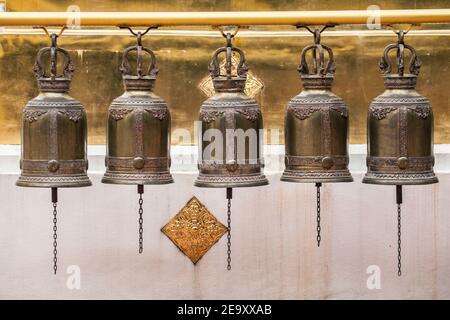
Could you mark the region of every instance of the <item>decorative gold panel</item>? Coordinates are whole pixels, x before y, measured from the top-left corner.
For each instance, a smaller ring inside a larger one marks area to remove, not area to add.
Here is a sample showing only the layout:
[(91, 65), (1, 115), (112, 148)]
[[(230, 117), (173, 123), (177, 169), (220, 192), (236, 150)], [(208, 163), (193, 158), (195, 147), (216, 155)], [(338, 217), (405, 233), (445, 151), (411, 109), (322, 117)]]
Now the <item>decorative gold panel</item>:
[(215, 218), (211, 212), (195, 197), (192, 197), (184, 207), (160, 230), (189, 258), (195, 265), (207, 251), (227, 232), (227, 228)]
[[(261, 80), (257, 77), (249, 70), (247, 74), (247, 79), (245, 89), (245, 94), (252, 98), (256, 97), (257, 94), (260, 93), (264, 86)], [(203, 93), (208, 97), (211, 97), (215, 92), (212, 80), (210, 74), (201, 80), (198, 86)], [(238, 61), (233, 54), (232, 61), (232, 73), (235, 74), (236, 72)], [(220, 74), (226, 74), (226, 70), (225, 68), (226, 64), (226, 60), (224, 58), (220, 64)]]

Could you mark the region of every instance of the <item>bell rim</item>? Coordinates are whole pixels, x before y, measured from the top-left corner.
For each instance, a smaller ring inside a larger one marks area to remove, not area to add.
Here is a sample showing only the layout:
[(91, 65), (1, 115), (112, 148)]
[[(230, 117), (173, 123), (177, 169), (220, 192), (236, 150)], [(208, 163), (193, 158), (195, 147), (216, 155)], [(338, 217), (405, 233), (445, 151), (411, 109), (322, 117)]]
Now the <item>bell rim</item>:
[(141, 180), (137, 179), (129, 180), (120, 179), (102, 178), (101, 183), (107, 184), (126, 185), (159, 185), (170, 184), (174, 183), (174, 179), (173, 178), (165, 180)]
[[(47, 181), (38, 182), (40, 181), (31, 182), (22, 176), (15, 182), (16, 186), (21, 187), (49, 188), (68, 188), (87, 187), (92, 186), (92, 182), (87, 175), (86, 179), (82, 179), (78, 181), (70, 181), (71, 177), (66, 177), (68, 181), (57, 182), (49, 180), (48, 181), (48, 177), (35, 177), (38, 178), (46, 179)], [(59, 179), (62, 177), (56, 177)]]
[(153, 176), (148, 178), (149, 174), (141, 175), (143, 174), (125, 174), (126, 176), (125, 178), (123, 173), (118, 174), (116, 173), (107, 172), (102, 178), (101, 183), (108, 184), (131, 185), (159, 185), (175, 183), (171, 173), (167, 172), (159, 173), (152, 173), (151, 176)]
[(352, 182), (354, 181), (353, 177), (348, 169), (329, 171), (308, 172), (292, 170), (285, 169), (281, 175), (280, 180), (284, 182), (309, 183), (318, 183), (322, 182), (327, 183)]
[(195, 187), (204, 188), (238, 188), (257, 187), (269, 185), (269, 181), (256, 182), (250, 183), (244, 183), (240, 184), (230, 183), (228, 184), (224, 183), (219, 184), (215, 183), (214, 186), (212, 183), (200, 182), (195, 181), (194, 184)]
[(343, 183), (354, 182), (354, 180), (352, 176), (347, 177), (345, 178), (341, 177), (337, 178), (313, 178), (315, 177), (307, 178), (299, 178), (285, 177), (281, 176), (280, 181), (284, 182), (299, 183)]
[(418, 179), (418, 178), (413, 179), (409, 178), (409, 179), (405, 178), (399, 179), (389, 179), (377, 177), (370, 177), (364, 176), (362, 180), (362, 183), (366, 184), (381, 185), (427, 185), (432, 184), (439, 183), (439, 179), (433, 172), (433, 176)]
[[(262, 186), (269, 185), (269, 182), (267, 178), (264, 174), (261, 174), (253, 176), (246, 176), (247, 179), (240, 182), (235, 181), (240, 178), (233, 176), (228, 177), (207, 175), (199, 175), (194, 182), (194, 186), (204, 188), (234, 188), (257, 187)], [(217, 179), (225, 180), (229, 179), (231, 181), (223, 181), (219, 182), (215, 181), (211, 181), (216, 178)]]

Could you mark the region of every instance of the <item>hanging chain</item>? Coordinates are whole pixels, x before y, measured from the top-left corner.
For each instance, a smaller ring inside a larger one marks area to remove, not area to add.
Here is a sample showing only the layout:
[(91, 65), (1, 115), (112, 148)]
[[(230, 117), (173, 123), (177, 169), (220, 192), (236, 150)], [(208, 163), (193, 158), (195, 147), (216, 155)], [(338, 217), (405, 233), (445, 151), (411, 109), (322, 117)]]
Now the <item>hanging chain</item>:
[(316, 217), (317, 225), (316, 229), (317, 231), (317, 246), (320, 247), (321, 237), (321, 224), (320, 226), (321, 218), (321, 214), (320, 216), (321, 210), (321, 202), (320, 195), (321, 197), (320, 191), (321, 183), (316, 183), (316, 190), (317, 208), (316, 206), (317, 212), (317, 219)]
[(398, 254), (398, 276), (401, 276), (402, 273), (401, 268), (401, 204), (397, 204), (397, 210), (398, 218), (397, 216), (398, 226), (397, 234), (398, 238), (398, 250), (397, 248)]
[(139, 193), (139, 234), (139, 253), (142, 253), (143, 251), (143, 200), (142, 193)]
[(228, 198), (227, 207), (227, 270), (231, 271), (231, 206), (232, 192), (232, 188), (227, 188), (227, 200)]
[(227, 210), (227, 217), (228, 217), (227, 222), (228, 226), (227, 231), (227, 270), (231, 270), (231, 199), (228, 199)]
[(57, 270), (57, 203), (55, 202), (53, 202), (53, 266), (54, 274), (56, 274)]
[(396, 185), (396, 193), (397, 213), (397, 223), (398, 221), (397, 230), (397, 238), (398, 236), (397, 242), (398, 246), (397, 250), (398, 256), (398, 265), (397, 263), (398, 271), (398, 276), (402, 276), (401, 265), (401, 205), (403, 201), (402, 198), (402, 185)]

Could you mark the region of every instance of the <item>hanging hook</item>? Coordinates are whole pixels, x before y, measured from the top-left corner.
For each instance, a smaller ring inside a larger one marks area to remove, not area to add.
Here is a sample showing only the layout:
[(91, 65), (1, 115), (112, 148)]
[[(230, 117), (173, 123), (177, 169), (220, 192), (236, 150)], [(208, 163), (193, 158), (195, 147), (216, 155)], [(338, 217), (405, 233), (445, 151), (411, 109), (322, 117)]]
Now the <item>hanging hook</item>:
[[(49, 37), (51, 38), (51, 35), (55, 33), (50, 33), (46, 27), (44, 26), (35, 26), (32, 28), (36, 29), (40, 29), (44, 30), (45, 34)], [(56, 37), (60, 37), (62, 34), (67, 28), (67, 26), (63, 26), (57, 34)]]
[(160, 26), (156, 25), (153, 25), (148, 27), (144, 32), (138, 31), (137, 32), (133, 30), (130, 26), (126, 25), (119, 25), (118, 27), (122, 29), (128, 29), (131, 34), (137, 38), (137, 46), (135, 47), (137, 51), (137, 74), (140, 78), (141, 77), (143, 73), (142, 68), (142, 63), (143, 59), (142, 55), (143, 49), (144, 51), (142, 44), (142, 37), (148, 33), (151, 29), (156, 29)]
[(139, 32), (141, 31), (136, 32), (128, 25), (119, 25), (117, 26), (121, 29), (128, 29), (132, 35), (138, 37), (139, 33), (142, 36), (146, 35), (150, 30), (154, 29), (158, 29), (160, 27), (157, 25), (152, 25), (147, 28), (144, 32)]
[(397, 43), (400, 45), (401, 43), (403, 46), (404, 42), (404, 36), (409, 33), (413, 26), (417, 26), (414, 24), (409, 24), (409, 25), (406, 30), (401, 29), (397, 29), (392, 25), (386, 25), (386, 28), (392, 30), (398, 37)]
[(313, 34), (315, 44), (320, 44), (321, 36), (321, 35), (326, 29), (331, 28), (336, 26), (333, 24), (328, 24), (324, 25), (321, 29), (317, 28), (316, 27), (313, 31), (309, 26), (303, 24), (301, 25), (297, 25), (296, 27), (297, 29), (304, 28), (312, 34)]
[(405, 30), (402, 28), (395, 28), (394, 25), (388, 24), (386, 25), (386, 29), (392, 30), (393, 32), (399, 36), (402, 32), (402, 38), (403, 40), (403, 36), (407, 34), (412, 28), (416, 26), (420, 26), (420, 24), (409, 24), (406, 30)]
[[(380, 64), (380, 66), (385, 67), (390, 62), (387, 62), (387, 52), (391, 49), (396, 49), (396, 60), (398, 68), (398, 73), (400, 76), (404, 76), (405, 63), (404, 58), (405, 60), (405, 49), (409, 49), (412, 54), (410, 65), (412, 66), (413, 61), (416, 60), (414, 49), (410, 46), (406, 45), (404, 40), (406, 33), (407, 35), (413, 26), (417, 26), (417, 24), (409, 24), (405, 31), (402, 27), (397, 29), (392, 25), (386, 25), (386, 29), (392, 30), (397, 36), (397, 44), (386, 47), (384, 56), (382, 62), (384, 64)], [(387, 70), (391, 71), (389, 66)], [(414, 72), (410, 70), (412, 73)]]
[(232, 40), (236, 35), (241, 27), (237, 26), (236, 26), (233, 32), (225, 32), (221, 26), (217, 26), (216, 28), (220, 31), (221, 35), (226, 39), (226, 63), (225, 67), (226, 71), (228, 77), (231, 77), (232, 69), (232, 61), (233, 51)]
[[(320, 28), (316, 27), (313, 31), (308, 25), (297, 25), (296, 28), (304, 28), (314, 36), (314, 44), (308, 46), (303, 49), (301, 56), (302, 56), (300, 65), (298, 70), (303, 74), (309, 74), (309, 69), (308, 65), (306, 61), (305, 55), (307, 51), (311, 50), (312, 56), (312, 73), (318, 75), (324, 75), (330, 72), (334, 74), (334, 64), (332, 50), (330, 47), (320, 44), (321, 40), (321, 36), (322, 32), (328, 28), (334, 27), (334, 24), (328, 24)], [(329, 58), (329, 63), (325, 66), (324, 52), (328, 52)]]
[(222, 26), (216, 26), (215, 28), (219, 30), (221, 34), (224, 38), (228, 38), (227, 37), (229, 33), (233, 39), (237, 34), (239, 31), (241, 27), (239, 26), (234, 26), (234, 31), (230, 33), (231, 32), (226, 32), (225, 34), (225, 31)]
[(54, 81), (57, 75), (57, 53), (58, 49), (57, 40), (67, 28), (67, 26), (63, 26), (57, 34), (55, 33), (50, 33), (46, 27), (44, 26), (36, 26), (32, 28), (38, 28), (43, 30), (47, 36), (51, 39), (50, 54), (51, 65), (50, 69), (51, 77)]

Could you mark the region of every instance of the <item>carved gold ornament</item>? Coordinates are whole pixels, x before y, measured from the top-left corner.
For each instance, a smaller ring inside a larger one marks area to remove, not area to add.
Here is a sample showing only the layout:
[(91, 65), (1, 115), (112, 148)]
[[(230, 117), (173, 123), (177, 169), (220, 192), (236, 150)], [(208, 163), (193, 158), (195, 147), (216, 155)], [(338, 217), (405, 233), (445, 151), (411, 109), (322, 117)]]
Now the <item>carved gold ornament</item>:
[(227, 228), (213, 216), (213, 215), (196, 197), (192, 197), (187, 203), (161, 230), (195, 265), (207, 251), (227, 232)]

